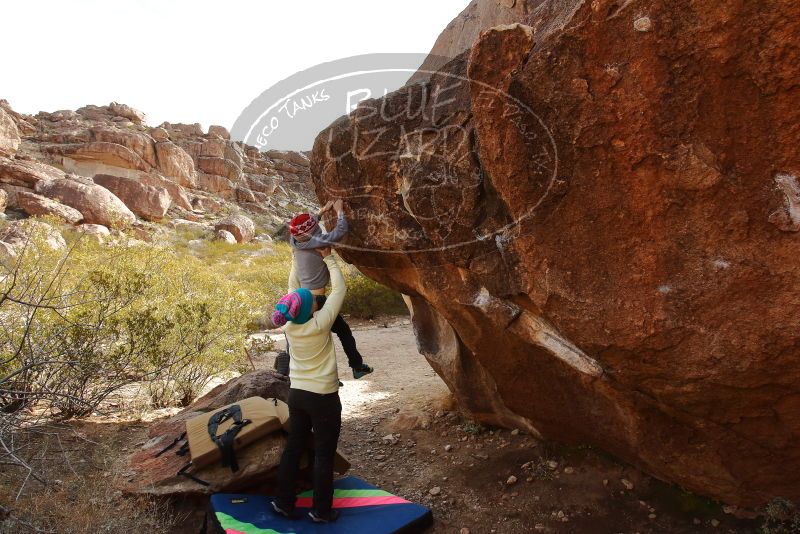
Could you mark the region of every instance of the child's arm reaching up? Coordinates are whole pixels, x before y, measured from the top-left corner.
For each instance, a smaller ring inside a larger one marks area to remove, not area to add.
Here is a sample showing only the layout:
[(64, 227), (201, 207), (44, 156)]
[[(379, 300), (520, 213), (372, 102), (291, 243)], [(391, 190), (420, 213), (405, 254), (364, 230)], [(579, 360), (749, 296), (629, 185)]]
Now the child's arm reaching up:
[(337, 222), (335, 228), (330, 232), (317, 234), (313, 236), (307, 241), (295, 241), (294, 246), (299, 249), (306, 250), (327, 247), (342, 240), (347, 233), (349, 229), (348, 223), (343, 210), (343, 203), (340, 198), (333, 203), (333, 208), (337, 214)]

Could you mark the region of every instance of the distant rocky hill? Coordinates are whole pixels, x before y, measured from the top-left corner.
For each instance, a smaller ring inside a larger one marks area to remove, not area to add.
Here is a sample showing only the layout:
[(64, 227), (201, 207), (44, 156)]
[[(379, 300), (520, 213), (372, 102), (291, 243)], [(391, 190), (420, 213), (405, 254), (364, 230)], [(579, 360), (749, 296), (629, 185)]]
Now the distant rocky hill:
[(0, 100), (0, 204), (21, 215), (56, 215), (79, 228), (96, 231), (94, 225), (113, 226), (116, 221), (128, 223), (140, 238), (147, 239), (165, 226), (176, 227), (187, 225), (212, 231), (226, 226), (219, 219), (233, 215), (235, 221), (252, 220), (245, 231), (219, 234), (219, 238), (245, 240), (253, 237), (256, 224), (267, 233), (275, 233), (294, 212), (312, 209), (317, 203), (311, 184), (308, 158), (304, 153), (275, 151), (261, 153), (254, 147), (231, 140), (229, 132), (222, 126), (210, 126), (205, 133), (199, 124), (164, 124), (155, 127), (147, 126), (144, 113), (117, 102), (106, 106), (89, 105), (75, 111), (67, 110), (26, 115), (15, 112), (6, 100)]

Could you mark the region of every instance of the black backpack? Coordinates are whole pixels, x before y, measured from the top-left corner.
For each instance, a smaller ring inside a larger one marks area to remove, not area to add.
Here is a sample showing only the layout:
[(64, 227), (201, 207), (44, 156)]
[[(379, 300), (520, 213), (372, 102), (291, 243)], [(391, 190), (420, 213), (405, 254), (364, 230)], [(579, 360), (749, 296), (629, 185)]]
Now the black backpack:
[(275, 371), (280, 374), (285, 376), (289, 376), (290, 355), (287, 351), (283, 350), (278, 353), (275, 360), (274, 367)]

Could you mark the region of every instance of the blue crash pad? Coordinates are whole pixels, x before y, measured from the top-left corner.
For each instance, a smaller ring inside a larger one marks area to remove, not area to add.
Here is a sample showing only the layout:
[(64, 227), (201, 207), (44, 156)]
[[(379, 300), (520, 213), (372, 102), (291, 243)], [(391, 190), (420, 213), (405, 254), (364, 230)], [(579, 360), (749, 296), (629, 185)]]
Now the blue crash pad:
[(271, 504), (272, 498), (264, 495), (232, 494), (216, 494), (211, 497), (211, 507), (218, 530), (227, 534), (354, 534), (358, 533), (381, 534), (409, 534), (421, 531), (432, 523), (431, 510), (391, 494), (352, 476), (334, 481), (334, 508), (339, 510), (341, 515), (336, 522), (327, 524), (313, 524), (307, 514), (311, 507), (312, 491), (300, 493), (296, 503), (296, 515), (300, 518), (292, 520), (273, 514)]

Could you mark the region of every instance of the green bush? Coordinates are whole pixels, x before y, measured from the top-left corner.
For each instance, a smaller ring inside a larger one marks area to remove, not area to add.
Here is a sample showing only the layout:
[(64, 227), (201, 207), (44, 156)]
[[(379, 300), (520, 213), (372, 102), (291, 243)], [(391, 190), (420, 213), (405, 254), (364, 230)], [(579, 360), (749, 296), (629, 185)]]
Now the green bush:
[(0, 403), (19, 409), (45, 400), (53, 416), (61, 418), (88, 415), (110, 394), (126, 385), (139, 381), (149, 384), (155, 405), (191, 402), (213, 375), (232, 367), (243, 354), (246, 324), (243, 320), (256, 304), (244, 290), (195, 258), (160, 248), (122, 243), (104, 247), (91, 240), (70, 238), (69, 250), (53, 251), (41, 242), (41, 236), (35, 236), (0, 282), (0, 355)]
[[(252, 244), (234, 245), (216, 241), (207, 241), (200, 247), (190, 252), (210, 268), (238, 284), (243, 290), (255, 297), (262, 315), (251, 317), (253, 327), (263, 328), (269, 326), (265, 318), (272, 310), (275, 303), (287, 291), (288, 279), (292, 259), (291, 250), (288, 244), (281, 242), (271, 243), (265, 250), (264, 245)], [(400, 294), (364, 276), (353, 266), (346, 264), (340, 259), (348, 289), (342, 312), (360, 318), (372, 318), (382, 315), (403, 315), (409, 313)]]
[(354, 266), (345, 265), (343, 270), (347, 283), (348, 289), (342, 312), (360, 318), (371, 319), (380, 315), (408, 315), (408, 309), (400, 294), (368, 278), (362, 274)]

